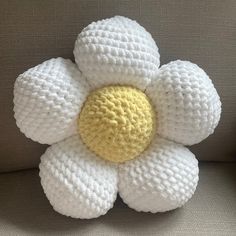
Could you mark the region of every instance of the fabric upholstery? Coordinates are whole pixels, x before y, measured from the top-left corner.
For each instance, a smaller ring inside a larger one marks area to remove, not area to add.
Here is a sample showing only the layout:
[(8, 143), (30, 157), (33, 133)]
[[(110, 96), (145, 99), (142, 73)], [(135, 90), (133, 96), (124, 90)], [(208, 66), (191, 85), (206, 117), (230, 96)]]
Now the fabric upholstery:
[(212, 79), (221, 97), (223, 108), (222, 118), (216, 132), (205, 141), (191, 148), (199, 160), (227, 161), (235, 160), (236, 118), (236, 109), (235, 105), (236, 93), (236, 82), (235, 78), (236, 70), (235, 64), (236, 58), (236, 19), (235, 15), (236, 7), (236, 2), (232, 0), (225, 2), (219, 0), (213, 1), (194, 1), (182, 0), (177, 2), (156, 0), (123, 0), (119, 1), (95, 0), (53, 0), (49, 1), (25, 0), (20, 1), (13, 0), (5, 1), (1, 0), (0, 17), (0, 71), (1, 75), (0, 86), (0, 105), (1, 109), (0, 122), (0, 171), (23, 169), (38, 166), (39, 158), (47, 147), (33, 142), (26, 138), (17, 129), (13, 115), (13, 87), (16, 76), (27, 69), (42, 62), (47, 59), (60, 56), (73, 59), (73, 47), (78, 33), (92, 21), (116, 15), (123, 15), (135, 19), (150, 32), (160, 48), (161, 64), (177, 59), (187, 59), (196, 63), (204, 69)]
[(145, 235), (178, 236), (187, 236), (192, 235), (211, 236), (235, 235), (236, 229), (236, 185), (235, 187), (236, 177), (235, 172), (236, 164), (230, 163), (204, 163), (200, 165), (200, 181), (195, 194), (191, 200), (182, 208), (166, 213), (155, 214), (145, 213), (139, 213), (130, 209), (118, 199), (114, 208), (109, 211), (107, 215), (93, 220), (81, 220), (68, 218), (57, 213), (53, 210), (45, 196), (39, 182), (38, 171), (36, 170), (21, 171), (7, 174), (0, 174), (0, 235), (64, 235), (97, 236), (108, 235), (113, 236), (134, 235), (141, 236)]

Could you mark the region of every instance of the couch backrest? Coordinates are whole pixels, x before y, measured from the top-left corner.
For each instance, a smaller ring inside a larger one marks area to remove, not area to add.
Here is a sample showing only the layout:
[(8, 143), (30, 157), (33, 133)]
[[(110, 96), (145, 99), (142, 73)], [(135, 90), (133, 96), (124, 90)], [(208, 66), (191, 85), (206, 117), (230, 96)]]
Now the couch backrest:
[(115, 15), (123, 15), (135, 19), (141, 24), (152, 34), (160, 49), (162, 64), (178, 58), (193, 61), (205, 69), (212, 79), (221, 97), (223, 105), (222, 119), (214, 134), (203, 142), (191, 148), (200, 160), (228, 161), (234, 160), (236, 141), (236, 59), (236, 1), (191, 1), (187, 0), (177, 1), (168, 0), (164, 1), (153, 0), (121, 1), (80, 0), (76, 1), (70, 0), (53, 0), (49, 1), (25, 0), (1, 1), (0, 16), (0, 72), (1, 76), (0, 83), (0, 171), (6, 171), (38, 166), (40, 156), (47, 147), (33, 142), (25, 137), (17, 128), (13, 116), (13, 84), (18, 74), (23, 72), (28, 68), (40, 63), (49, 58), (61, 56), (67, 58), (73, 58), (72, 53), (74, 42), (77, 35), (90, 22)]

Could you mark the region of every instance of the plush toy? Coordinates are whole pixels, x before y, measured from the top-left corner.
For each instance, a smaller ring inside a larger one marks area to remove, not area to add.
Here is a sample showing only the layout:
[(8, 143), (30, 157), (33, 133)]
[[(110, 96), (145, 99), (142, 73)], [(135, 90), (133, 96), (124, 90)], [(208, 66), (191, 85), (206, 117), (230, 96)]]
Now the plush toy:
[(115, 17), (91, 23), (79, 34), (74, 47), (75, 64), (71, 60), (60, 58), (51, 59), (26, 71), (16, 79), (14, 90), (14, 112), (17, 125), (26, 136), (39, 143), (51, 145), (41, 157), (40, 170), (41, 183), (45, 193), (54, 209), (64, 215), (84, 219), (94, 218), (105, 214), (113, 205), (118, 193), (126, 204), (135, 210), (154, 213), (168, 211), (182, 206), (192, 197), (198, 182), (198, 162), (194, 155), (183, 145), (192, 145), (200, 142), (212, 134), (219, 121), (221, 112), (221, 102), (216, 90), (206, 73), (194, 63), (179, 60), (173, 61), (159, 68), (160, 60), (158, 48), (150, 34), (136, 22), (125, 17), (115, 16)]

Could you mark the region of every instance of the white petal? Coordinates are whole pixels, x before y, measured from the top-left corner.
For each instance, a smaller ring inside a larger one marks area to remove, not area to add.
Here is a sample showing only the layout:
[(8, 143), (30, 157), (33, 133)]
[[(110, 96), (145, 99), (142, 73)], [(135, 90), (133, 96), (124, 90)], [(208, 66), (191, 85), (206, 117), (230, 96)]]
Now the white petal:
[(77, 68), (77, 66), (69, 60), (66, 60), (62, 58), (57, 58), (46, 61), (37, 66), (26, 71), (17, 78), (14, 89), (14, 109), (16, 122), (21, 131), (28, 137), (35, 141), (45, 144), (51, 144), (61, 140), (74, 134), (77, 132), (77, 120), (79, 112), (88, 93), (88, 85)]
[(51, 204), (56, 211), (64, 215), (76, 218), (86, 219), (95, 218), (106, 213), (112, 207), (117, 195), (117, 185), (118, 179), (116, 166), (101, 159), (87, 149), (81, 141), (77, 135), (53, 145), (47, 149), (46, 153), (41, 158), (40, 171), (41, 183), (45, 193)]
[(120, 165), (119, 172), (119, 193), (123, 200), (132, 208), (138, 211), (150, 212), (154, 213), (168, 211), (180, 207), (190, 199), (196, 188), (198, 181), (198, 162), (195, 157), (188, 149), (181, 145), (158, 137), (156, 136), (149, 148), (139, 157), (136, 159), (132, 160)]
[(219, 121), (221, 112), (221, 102), (216, 90), (212, 82), (204, 71), (195, 64), (190, 62), (177, 60), (169, 63), (161, 67), (157, 76), (151, 83), (146, 90), (147, 95), (150, 97), (155, 107), (158, 114), (157, 117), (157, 132), (162, 136), (166, 138), (185, 145), (190, 145), (198, 143), (213, 133)]
[(90, 85), (94, 88), (112, 84), (126, 85), (130, 85), (144, 90), (151, 79), (156, 75), (160, 62), (158, 49), (151, 35), (141, 26), (137, 22), (121, 16), (115, 16), (115, 17), (91, 23), (79, 34), (75, 44), (74, 53), (75, 59), (80, 69), (87, 78)]

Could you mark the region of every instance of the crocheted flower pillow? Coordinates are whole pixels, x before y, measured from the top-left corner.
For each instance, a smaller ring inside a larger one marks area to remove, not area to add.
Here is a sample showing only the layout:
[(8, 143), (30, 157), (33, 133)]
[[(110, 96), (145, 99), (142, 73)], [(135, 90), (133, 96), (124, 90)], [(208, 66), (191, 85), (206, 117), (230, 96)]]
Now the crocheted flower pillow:
[(26, 136), (39, 143), (51, 145), (41, 157), (40, 170), (41, 183), (45, 193), (54, 209), (64, 215), (84, 219), (94, 218), (105, 214), (113, 205), (118, 193), (126, 204), (135, 210), (154, 213), (167, 211), (180, 207), (190, 199), (196, 188), (198, 181), (198, 162), (194, 155), (183, 145), (194, 145), (212, 134), (219, 121), (221, 112), (221, 102), (216, 90), (206, 73), (194, 63), (178, 60), (159, 67), (160, 59), (158, 48), (150, 34), (136, 22), (125, 17), (117, 16), (112, 18), (91, 23), (79, 34), (74, 47), (75, 64), (69, 60), (61, 58), (51, 59), (19, 75), (15, 83), (14, 92), (14, 111), (17, 125)]

